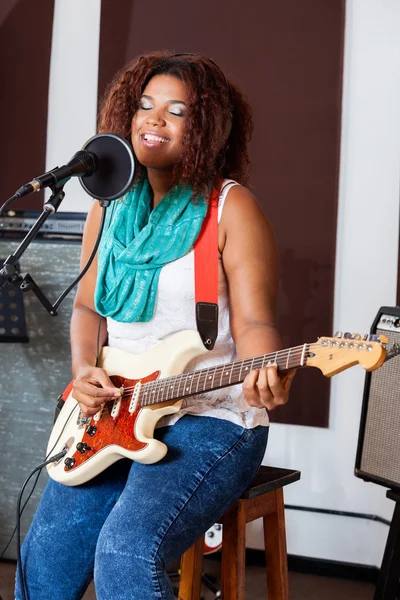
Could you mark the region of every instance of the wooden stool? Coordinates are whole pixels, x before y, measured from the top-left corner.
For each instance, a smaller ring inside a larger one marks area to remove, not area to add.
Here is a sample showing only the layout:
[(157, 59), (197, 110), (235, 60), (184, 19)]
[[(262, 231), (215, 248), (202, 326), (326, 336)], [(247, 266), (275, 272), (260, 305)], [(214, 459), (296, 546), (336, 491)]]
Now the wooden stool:
[[(288, 600), (289, 595), (283, 491), (282, 487), (300, 479), (300, 471), (261, 466), (255, 478), (240, 498), (222, 517), (223, 531), (221, 581), (222, 600), (244, 600), (245, 580), (245, 541), (246, 523), (263, 516), (266, 565), (268, 600)], [(179, 591), (179, 600), (200, 600), (200, 595), (204, 548), (204, 535), (182, 556)]]

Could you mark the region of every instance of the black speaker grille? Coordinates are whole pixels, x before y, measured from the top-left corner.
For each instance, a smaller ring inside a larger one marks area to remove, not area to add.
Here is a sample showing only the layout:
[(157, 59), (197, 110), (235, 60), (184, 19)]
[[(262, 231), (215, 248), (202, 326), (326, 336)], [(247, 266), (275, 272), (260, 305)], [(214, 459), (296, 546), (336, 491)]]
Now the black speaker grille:
[[(370, 384), (363, 442), (361, 456), (360, 467), (363, 474), (371, 474), (371, 480), (380, 479), (400, 487), (400, 356), (397, 356), (384, 364), (370, 375)], [(394, 345), (400, 343), (400, 330), (394, 331), (378, 327), (375, 332), (379, 335), (385, 335), (389, 338), (388, 351)]]

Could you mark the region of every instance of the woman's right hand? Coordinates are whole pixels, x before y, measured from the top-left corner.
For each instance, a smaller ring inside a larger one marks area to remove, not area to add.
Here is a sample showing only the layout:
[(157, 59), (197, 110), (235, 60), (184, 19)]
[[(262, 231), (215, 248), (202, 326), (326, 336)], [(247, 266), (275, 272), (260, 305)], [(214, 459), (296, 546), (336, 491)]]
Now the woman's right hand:
[(72, 396), (79, 404), (82, 411), (83, 415), (87, 417), (95, 415), (106, 401), (114, 400), (121, 396), (121, 389), (115, 387), (109, 378), (105, 370), (97, 367), (90, 366), (80, 369), (73, 383)]

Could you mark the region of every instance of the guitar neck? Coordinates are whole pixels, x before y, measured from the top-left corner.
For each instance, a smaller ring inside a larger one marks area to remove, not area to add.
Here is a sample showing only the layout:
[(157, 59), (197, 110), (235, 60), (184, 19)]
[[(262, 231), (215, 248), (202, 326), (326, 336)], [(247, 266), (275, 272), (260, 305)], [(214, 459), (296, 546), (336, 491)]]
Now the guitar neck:
[(309, 353), (309, 343), (296, 347), (250, 358), (236, 361), (161, 379), (143, 384), (141, 392), (141, 406), (148, 406), (187, 397), (237, 384), (242, 383), (249, 372), (255, 369), (260, 369), (271, 364), (277, 364), (278, 371), (283, 371), (304, 366)]

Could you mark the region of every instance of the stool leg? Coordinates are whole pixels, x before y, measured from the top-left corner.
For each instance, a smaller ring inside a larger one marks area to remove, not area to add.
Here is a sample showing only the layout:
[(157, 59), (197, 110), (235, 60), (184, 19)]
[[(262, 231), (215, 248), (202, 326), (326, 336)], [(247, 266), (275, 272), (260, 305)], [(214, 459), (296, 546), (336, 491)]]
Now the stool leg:
[(200, 600), (201, 584), (202, 571), (203, 567), (204, 545), (204, 534), (195, 544), (184, 553), (181, 559), (181, 567), (179, 589), (179, 600)]
[(286, 542), (283, 490), (280, 488), (274, 492), (275, 496), (276, 510), (273, 512), (263, 517), (266, 564), (267, 580), (268, 600), (289, 600), (288, 572)]
[(246, 522), (246, 514), (245, 503), (240, 500), (223, 516), (222, 570), (221, 581), (223, 600), (244, 600), (245, 596), (245, 544)]

